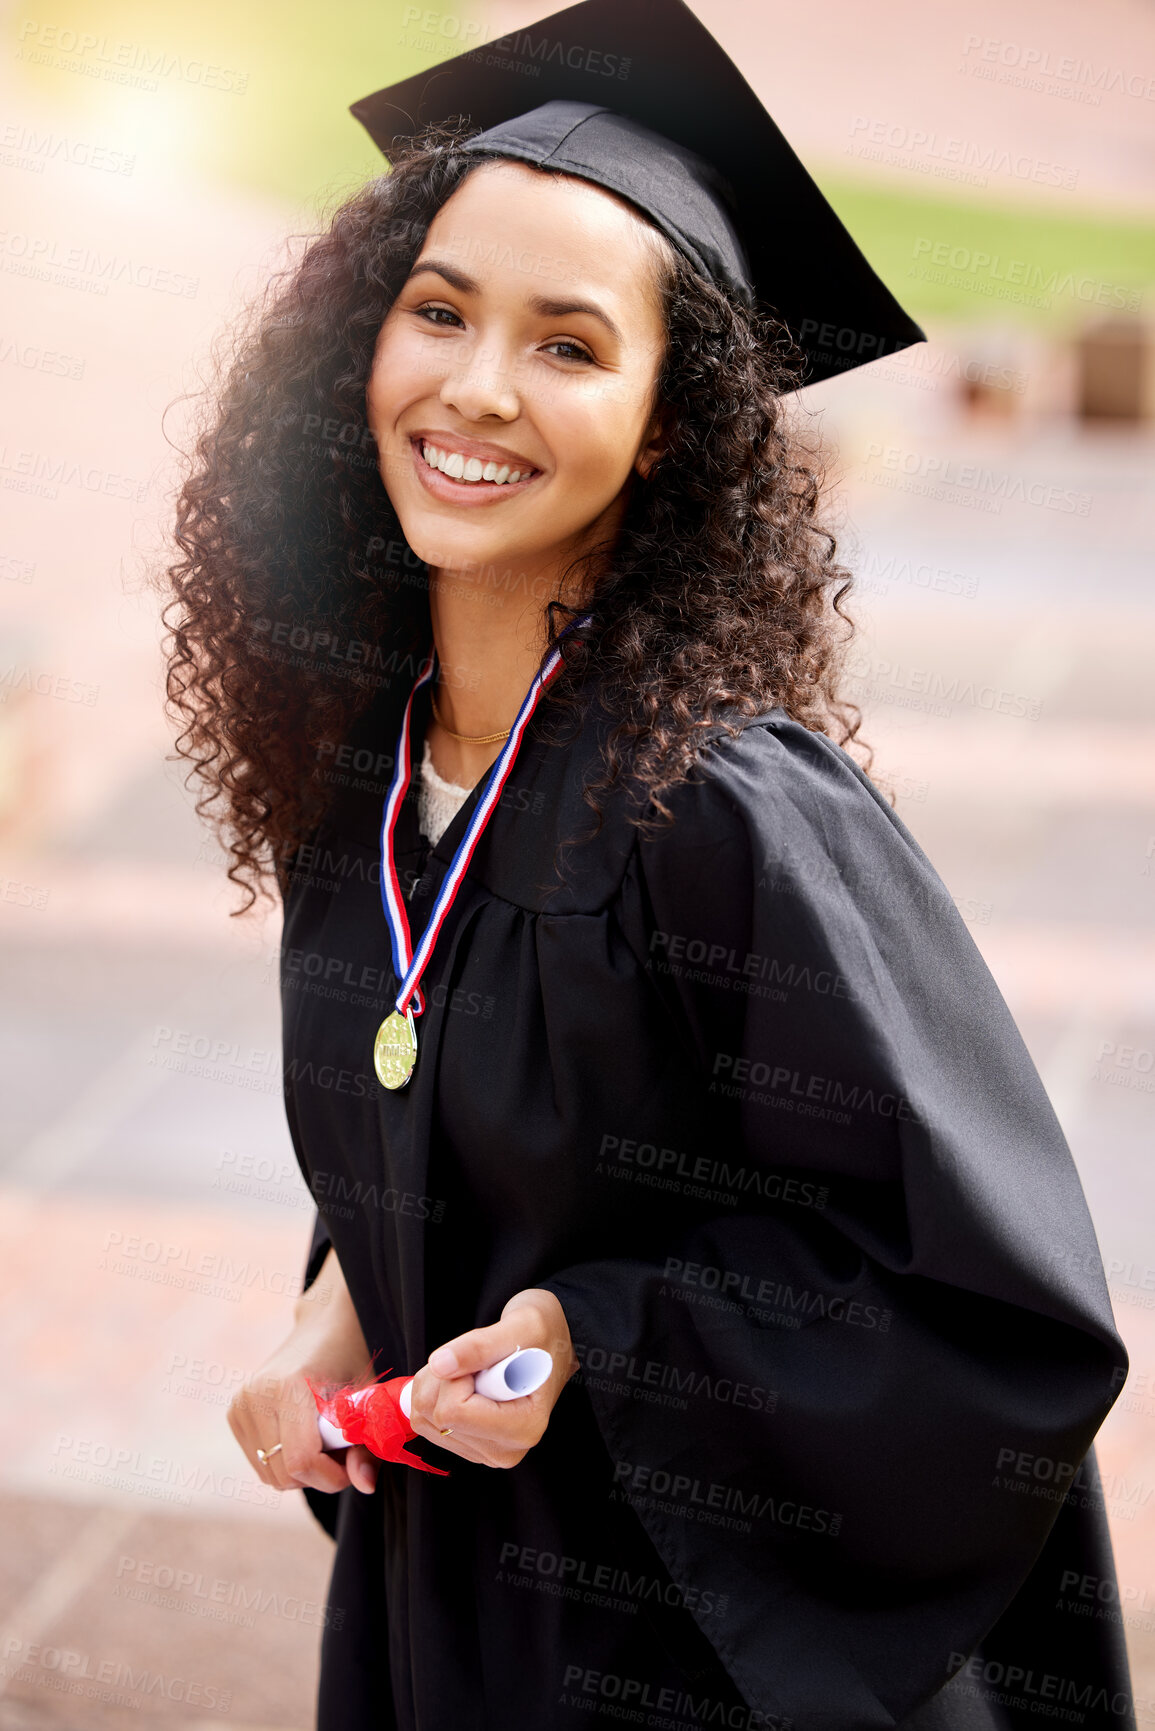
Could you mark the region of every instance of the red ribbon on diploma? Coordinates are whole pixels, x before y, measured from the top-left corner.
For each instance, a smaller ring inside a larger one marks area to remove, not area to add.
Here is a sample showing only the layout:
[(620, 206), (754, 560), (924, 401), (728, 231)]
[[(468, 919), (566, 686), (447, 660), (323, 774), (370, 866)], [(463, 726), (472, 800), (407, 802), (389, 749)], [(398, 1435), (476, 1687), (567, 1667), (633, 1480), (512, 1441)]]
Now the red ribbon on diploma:
[(449, 1476), (447, 1471), (428, 1464), (409, 1451), (406, 1445), (418, 1436), (400, 1405), (401, 1391), (413, 1378), (409, 1375), (402, 1375), (368, 1385), (350, 1385), (323, 1394), (305, 1377), (318, 1409), (318, 1414), (343, 1433), (346, 1445), (363, 1444), (378, 1458), (442, 1476)]

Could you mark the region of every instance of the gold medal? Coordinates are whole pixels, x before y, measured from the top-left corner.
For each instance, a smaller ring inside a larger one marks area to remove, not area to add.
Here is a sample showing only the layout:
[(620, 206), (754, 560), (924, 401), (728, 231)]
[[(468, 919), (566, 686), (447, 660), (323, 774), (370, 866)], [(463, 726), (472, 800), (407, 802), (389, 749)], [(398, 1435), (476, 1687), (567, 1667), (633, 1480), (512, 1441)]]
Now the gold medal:
[(414, 1067), (417, 1050), (416, 1029), (412, 1011), (407, 1009), (404, 1015), (395, 1010), (383, 1021), (377, 1032), (374, 1045), (374, 1065), (377, 1076), (383, 1087), (396, 1090), (407, 1082)]

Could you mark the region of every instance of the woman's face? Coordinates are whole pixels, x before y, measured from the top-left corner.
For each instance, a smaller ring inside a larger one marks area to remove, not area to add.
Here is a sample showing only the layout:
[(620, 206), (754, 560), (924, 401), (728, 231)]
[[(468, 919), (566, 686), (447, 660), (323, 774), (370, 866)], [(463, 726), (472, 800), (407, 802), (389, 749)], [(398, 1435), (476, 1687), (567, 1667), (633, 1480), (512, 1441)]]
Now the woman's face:
[(656, 454), (655, 388), (666, 344), (659, 298), (659, 239), (622, 201), (585, 182), (543, 174), (523, 164), (498, 160), (476, 168), (436, 215), (410, 274), (379, 333), (366, 399), (383, 482), (410, 548), (434, 569), (470, 572), (508, 582), (510, 574), (550, 572), (619, 525), (632, 471), (646, 472)]

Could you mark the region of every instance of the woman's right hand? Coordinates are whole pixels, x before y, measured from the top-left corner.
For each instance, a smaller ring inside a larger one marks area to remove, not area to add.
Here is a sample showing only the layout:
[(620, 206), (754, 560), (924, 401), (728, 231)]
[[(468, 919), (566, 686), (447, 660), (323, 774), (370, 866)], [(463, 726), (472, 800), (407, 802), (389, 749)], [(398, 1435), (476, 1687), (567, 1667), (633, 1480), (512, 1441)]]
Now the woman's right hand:
[[(260, 1480), (275, 1489), (292, 1490), (307, 1487), (334, 1493), (350, 1485), (367, 1495), (374, 1492), (380, 1461), (360, 1444), (334, 1455), (323, 1451), (317, 1409), (305, 1377), (315, 1384), (352, 1382), (369, 1367), (370, 1356), (332, 1246), (316, 1279), (295, 1306), (296, 1325), (287, 1339), (236, 1393), (226, 1413), (231, 1430)], [(269, 1457), (265, 1463), (258, 1458), (258, 1447)]]

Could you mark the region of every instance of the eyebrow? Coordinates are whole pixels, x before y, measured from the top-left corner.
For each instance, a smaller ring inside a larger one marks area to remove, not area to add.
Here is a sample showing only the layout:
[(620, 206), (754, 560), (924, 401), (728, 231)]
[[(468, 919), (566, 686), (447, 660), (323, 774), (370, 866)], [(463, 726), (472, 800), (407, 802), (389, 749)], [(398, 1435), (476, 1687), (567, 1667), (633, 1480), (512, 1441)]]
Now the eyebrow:
[[(624, 338), (618, 326), (607, 313), (593, 302), (579, 299), (556, 299), (534, 295), (527, 303), (532, 311), (543, 317), (561, 317), (573, 314), (587, 314), (602, 323), (616, 341), (624, 344)], [(423, 273), (435, 273), (463, 294), (479, 294), (482, 287), (477, 281), (447, 262), (431, 258), (418, 261), (410, 271), (408, 281)]]

